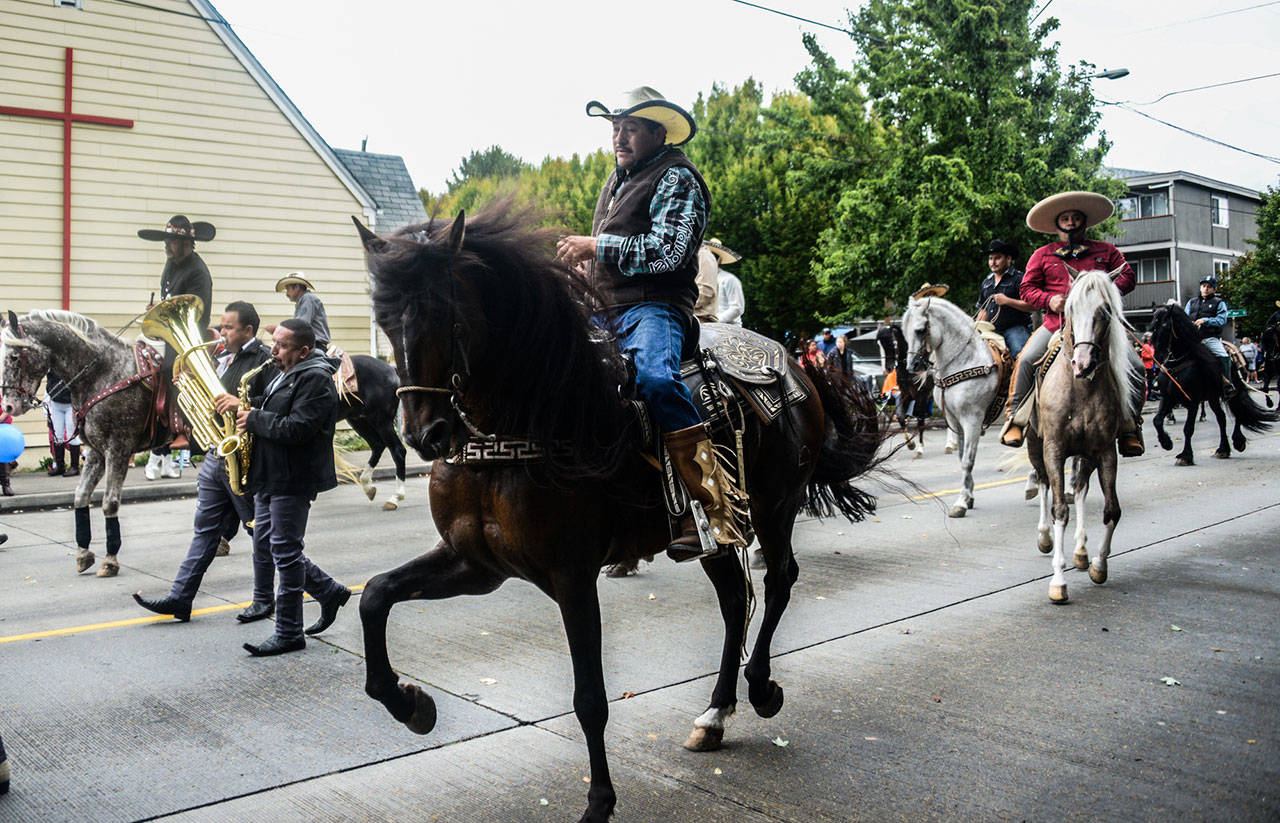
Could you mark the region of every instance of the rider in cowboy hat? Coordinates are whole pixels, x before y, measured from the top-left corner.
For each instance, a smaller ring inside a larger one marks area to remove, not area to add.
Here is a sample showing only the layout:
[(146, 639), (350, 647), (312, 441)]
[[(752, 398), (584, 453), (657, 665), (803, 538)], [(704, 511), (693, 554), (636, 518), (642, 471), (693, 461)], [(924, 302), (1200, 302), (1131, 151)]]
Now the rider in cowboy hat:
[[(161, 277), (160, 297), (162, 301), (178, 295), (195, 295), (203, 301), (202, 315), (197, 319), (200, 330), (208, 330), (212, 300), (212, 279), (206, 264), (194, 250), (194, 242), (208, 242), (214, 238), (216, 230), (212, 224), (198, 221), (193, 224), (185, 215), (175, 215), (169, 219), (163, 230), (149, 229), (138, 230), (137, 236), (145, 240), (163, 242), (166, 261)], [(145, 479), (153, 480), (163, 477), (176, 478), (181, 476), (181, 470), (171, 456), (171, 450), (167, 444), (153, 450), (144, 472)], [(170, 373), (176, 353), (166, 342), (162, 367), (166, 374)], [(171, 391), (170, 402), (175, 400)]]
[[(1026, 218), (1027, 225), (1035, 231), (1058, 235), (1058, 240), (1041, 247), (1032, 254), (1023, 277), (1020, 292), (1021, 299), (1044, 314), (1044, 321), (1024, 346), (1016, 366), (1015, 385), (1007, 407), (1012, 413), (1001, 435), (1001, 443), (1014, 447), (1021, 446), (1030, 411), (1030, 403), (1023, 403), (1034, 384), (1036, 364), (1044, 357), (1052, 336), (1062, 326), (1062, 314), (1072, 277), (1067, 266), (1078, 272), (1097, 270), (1107, 272), (1122, 269), (1115, 283), (1121, 294), (1131, 292), (1137, 283), (1133, 272), (1118, 249), (1110, 243), (1089, 239), (1084, 235), (1087, 229), (1108, 219), (1114, 211), (1114, 204), (1103, 195), (1082, 191), (1072, 191), (1049, 196), (1033, 206)], [(1121, 456), (1140, 456), (1143, 452), (1140, 417), (1117, 436)]]
[(1011, 357), (1016, 358), (1031, 335), (1030, 322), (1031, 306), (1020, 298), (1020, 289), (1023, 273), (1013, 266), (1017, 248), (997, 238), (989, 244), (987, 258), (990, 272), (980, 285), (980, 294), (976, 307), (978, 311), (977, 320), (991, 322), (995, 331), (1003, 336)]
[(703, 251), (712, 257), (715, 268), (715, 278), (717, 297), (716, 314), (718, 322), (741, 326), (745, 303), (741, 280), (722, 267), (742, 260), (742, 255), (723, 245), (719, 239), (714, 238), (704, 242)]
[[(611, 108), (595, 100), (586, 105), (587, 115), (611, 121), (616, 168), (604, 185), (595, 210), (592, 235), (562, 237), (557, 246), (557, 257), (586, 275), (601, 296), (610, 326), (615, 330), (620, 348), (634, 359), (637, 394), (646, 401), (663, 436), (677, 472), (692, 497), (706, 510), (716, 553), (743, 540), (734, 525), (730, 504), (733, 490), (713, 452), (709, 432), (679, 376), (684, 337), (690, 331), (697, 295), (698, 252), (709, 218), (710, 194), (700, 174), (680, 148), (697, 130), (691, 115), (650, 87), (640, 87), (625, 94), (622, 105)], [(667, 553), (678, 561), (705, 557), (692, 513), (681, 523), (681, 534), (671, 544)]]
[(1236, 394), (1235, 388), (1231, 381), (1231, 360), (1221, 340), (1222, 329), (1226, 325), (1228, 308), (1226, 301), (1216, 295), (1217, 278), (1212, 274), (1207, 274), (1200, 279), (1200, 294), (1189, 299), (1186, 304), (1185, 311), (1199, 329), (1204, 345), (1215, 355), (1223, 371), (1224, 395), (1228, 400)]

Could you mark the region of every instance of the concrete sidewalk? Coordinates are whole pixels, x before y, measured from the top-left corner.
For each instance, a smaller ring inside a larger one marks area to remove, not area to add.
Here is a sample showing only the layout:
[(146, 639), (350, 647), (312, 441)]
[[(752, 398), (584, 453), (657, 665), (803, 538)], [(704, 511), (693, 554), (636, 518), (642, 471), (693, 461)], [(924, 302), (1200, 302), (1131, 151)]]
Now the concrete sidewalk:
[[(43, 470), (34, 472), (19, 472), (12, 475), (12, 487), (15, 493), (12, 497), (0, 496), (0, 513), (43, 510), (72, 506), (79, 477), (50, 477)], [(131, 467), (126, 474), (121, 503), (151, 500), (175, 499), (196, 496), (196, 480), (199, 464), (182, 470), (182, 477), (175, 479), (164, 478), (153, 481), (145, 479), (143, 467)], [(406, 457), (406, 477), (416, 477), (430, 473), (430, 464), (411, 450)], [(374, 479), (378, 481), (395, 478), (395, 468), (390, 456), (384, 453), (374, 473)], [(359, 468), (367, 465), (370, 451), (364, 450), (347, 452), (345, 459), (353, 466)], [(106, 481), (100, 481), (93, 494), (93, 506), (101, 506)]]

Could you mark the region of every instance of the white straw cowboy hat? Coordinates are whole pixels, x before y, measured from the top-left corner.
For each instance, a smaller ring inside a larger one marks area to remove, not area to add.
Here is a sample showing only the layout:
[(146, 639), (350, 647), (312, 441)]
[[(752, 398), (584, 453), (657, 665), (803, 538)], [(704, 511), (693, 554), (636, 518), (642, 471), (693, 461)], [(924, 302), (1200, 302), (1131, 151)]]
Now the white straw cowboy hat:
[(303, 276), (305, 272), (293, 272), (277, 281), (275, 288), (276, 292), (283, 292), (288, 285), (302, 285), (309, 291), (315, 291), (314, 286)]
[(742, 260), (742, 255), (723, 245), (719, 239), (714, 238), (703, 242), (709, 251), (719, 259), (722, 265), (728, 265)]
[(1082, 191), (1069, 191), (1046, 197), (1033, 206), (1026, 216), (1027, 226), (1038, 232), (1049, 234), (1057, 234), (1057, 217), (1067, 211), (1081, 211), (1086, 217), (1086, 228), (1099, 224), (1109, 218), (1114, 213), (1114, 205), (1109, 198), (1092, 192)]
[(681, 145), (691, 139), (696, 132), (696, 125), (691, 115), (683, 108), (666, 100), (661, 94), (651, 87), (642, 86), (625, 93), (624, 106), (611, 109), (598, 101), (590, 101), (586, 107), (587, 116), (603, 117), (611, 121), (621, 117), (635, 117), (659, 123), (666, 128), (666, 144), (676, 146)]

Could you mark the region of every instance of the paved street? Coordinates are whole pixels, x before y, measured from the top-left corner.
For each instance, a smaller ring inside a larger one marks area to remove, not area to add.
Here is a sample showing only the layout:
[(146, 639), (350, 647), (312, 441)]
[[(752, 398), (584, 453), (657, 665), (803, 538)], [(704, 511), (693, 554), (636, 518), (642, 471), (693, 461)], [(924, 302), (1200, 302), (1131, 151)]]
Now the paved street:
[[(700, 569), (660, 559), (633, 578), (600, 581), (611, 714), (607, 738), (621, 821), (1223, 821), (1280, 819), (1280, 501), (1280, 435), (1259, 436), (1229, 462), (1209, 458), (1217, 437), (1200, 428), (1196, 467), (1179, 468), (1158, 448), (1120, 466), (1121, 521), (1105, 586), (1072, 569), (1068, 606), (1047, 601), (1049, 560), (1035, 549), (1037, 505), (1022, 499), (1022, 469), (997, 470), (1003, 452), (990, 432), (979, 451), (977, 507), (960, 521), (944, 517), (960, 478), (957, 463), (932, 430), (924, 460), (902, 451), (890, 464), (937, 498), (881, 490), (881, 511), (865, 524), (802, 519), (794, 533), (801, 575), (775, 644), (775, 677), (787, 691), (780, 715), (762, 721), (743, 700), (721, 752), (694, 754), (680, 745), (707, 703), (721, 638), (718, 608)], [(512, 582), (490, 596), (397, 606), (389, 630), (393, 665), (437, 699), (440, 723), (428, 737), (411, 734), (362, 693), (363, 663), (356, 599), (306, 651), (274, 659), (249, 659), (240, 643), (265, 639), (270, 626), (234, 621), (250, 592), (249, 545), (243, 534), (207, 574), (190, 624), (154, 619), (131, 602), (130, 592), (164, 595), (187, 545), (194, 499), (128, 503), (122, 510), (122, 575), (111, 580), (76, 574), (70, 510), (0, 511), (0, 592), (0, 728), (13, 765), (13, 789), (0, 799), (0, 821), (572, 821), (585, 807), (586, 754), (571, 704), (571, 669), (553, 603), (528, 584)], [(436, 540), (419, 477), (400, 511), (384, 512), (349, 485), (321, 496), (313, 509), (306, 550), (328, 572), (352, 587), (418, 553)], [(1100, 500), (1092, 495), (1090, 542), (1100, 539)], [(95, 551), (102, 546), (102, 519), (94, 508)]]

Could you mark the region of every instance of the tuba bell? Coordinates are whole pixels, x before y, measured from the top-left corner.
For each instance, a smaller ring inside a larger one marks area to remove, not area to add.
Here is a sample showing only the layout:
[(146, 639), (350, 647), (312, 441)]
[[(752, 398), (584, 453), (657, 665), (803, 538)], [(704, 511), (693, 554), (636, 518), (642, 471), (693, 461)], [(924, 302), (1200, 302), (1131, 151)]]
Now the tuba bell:
[(172, 378), (177, 390), (178, 405), (200, 446), (224, 459), (231, 490), (238, 495), (243, 494), (242, 482), (248, 475), (250, 434), (236, 432), (236, 415), (230, 412), (223, 414), (218, 413), (213, 402), (216, 396), (226, 393), (207, 348), (211, 341), (206, 341), (198, 320), (204, 309), (200, 296), (180, 295), (161, 301), (142, 317), (141, 328), (144, 336), (164, 340), (177, 352), (172, 369)]

